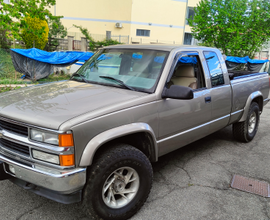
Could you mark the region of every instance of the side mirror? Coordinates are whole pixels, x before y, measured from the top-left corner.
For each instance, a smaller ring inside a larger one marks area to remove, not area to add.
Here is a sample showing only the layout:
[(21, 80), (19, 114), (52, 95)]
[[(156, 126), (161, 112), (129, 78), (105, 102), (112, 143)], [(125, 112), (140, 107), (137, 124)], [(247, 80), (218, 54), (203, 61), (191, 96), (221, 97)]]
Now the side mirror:
[(173, 85), (169, 87), (171, 88), (167, 88), (165, 87), (162, 93), (162, 98), (182, 99), (187, 99), (185, 100), (193, 99), (194, 96), (193, 91), (190, 87), (179, 86), (177, 85)]

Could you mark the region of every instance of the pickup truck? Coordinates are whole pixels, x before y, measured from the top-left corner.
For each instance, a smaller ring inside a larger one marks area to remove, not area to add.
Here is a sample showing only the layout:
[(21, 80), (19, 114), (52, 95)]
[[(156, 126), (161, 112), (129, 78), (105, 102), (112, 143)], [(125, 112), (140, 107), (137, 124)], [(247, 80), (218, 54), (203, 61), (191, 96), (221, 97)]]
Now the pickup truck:
[(94, 219), (128, 219), (139, 210), (148, 197), (152, 184), (153, 173), (151, 163), (158, 161), (159, 157), (206, 136), (231, 124), (234, 137), (241, 142), (250, 142), (254, 137), (258, 129), (260, 115), (268, 101), (269, 87), (269, 77), (267, 73), (246, 73), (234, 75), (228, 73), (223, 57), (218, 49), (203, 47), (190, 47), (171, 45), (120, 45), (106, 47), (95, 53), (69, 80), (34, 86), (0, 94), (0, 155), (1, 165), (0, 176), (2, 180), (6, 179), (32, 192), (58, 202), (67, 204), (79, 202), (88, 216)]

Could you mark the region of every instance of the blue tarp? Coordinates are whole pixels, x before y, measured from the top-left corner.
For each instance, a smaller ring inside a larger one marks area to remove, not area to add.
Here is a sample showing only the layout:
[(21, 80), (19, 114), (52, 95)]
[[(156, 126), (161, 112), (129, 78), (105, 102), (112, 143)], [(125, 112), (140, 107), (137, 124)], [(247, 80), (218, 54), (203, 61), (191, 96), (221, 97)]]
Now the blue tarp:
[[(181, 57), (178, 62), (188, 64), (192, 64), (190, 63), (194, 64), (197, 64), (197, 60), (196, 57)], [(163, 62), (165, 58), (166, 57), (161, 56), (157, 56), (156, 58), (155, 56), (154, 62), (160, 63), (164, 63)]]
[(142, 59), (142, 55), (138, 54), (134, 54), (131, 56), (135, 59)]
[(255, 60), (250, 59), (249, 58), (248, 63), (255, 64), (263, 64), (267, 62), (269, 62), (268, 58), (267, 60), (257, 60), (253, 59)]
[(249, 58), (248, 56), (244, 57), (239, 57), (227, 56), (226, 61), (237, 63), (239, 63), (240, 65), (240, 63), (244, 64), (248, 62)]
[[(197, 64), (197, 60), (196, 57), (181, 57), (179, 60), (180, 63), (191, 64), (191, 63), (193, 64)], [(158, 56), (154, 58), (154, 62), (159, 63), (163, 63), (165, 58), (164, 56)], [(97, 59), (100, 60), (109, 59), (112, 57), (107, 56), (104, 54), (103, 54)], [(135, 59), (142, 59), (142, 55), (140, 54), (136, 54), (136, 53), (131, 56)], [(78, 61), (81, 63), (75, 63), (78, 65), (83, 65), (81, 64), (85, 61), (81, 59)], [(91, 56), (88, 58), (89, 59)]]
[(48, 52), (34, 48), (30, 49), (13, 49), (11, 50), (19, 54), (34, 60), (39, 61), (45, 63), (56, 65), (66, 65), (71, 64), (79, 60), (87, 61), (94, 53), (90, 52), (79, 52), (75, 51), (59, 52)]
[(196, 57), (181, 57), (179, 60), (180, 63), (184, 63), (188, 64), (192, 63), (193, 64), (197, 64), (197, 60)]
[(253, 60), (248, 57), (249, 56), (243, 57), (239, 57), (227, 56), (226, 61), (227, 61), (235, 63), (244, 64), (248, 63), (255, 64), (261, 64), (265, 63), (270, 61), (268, 60)]

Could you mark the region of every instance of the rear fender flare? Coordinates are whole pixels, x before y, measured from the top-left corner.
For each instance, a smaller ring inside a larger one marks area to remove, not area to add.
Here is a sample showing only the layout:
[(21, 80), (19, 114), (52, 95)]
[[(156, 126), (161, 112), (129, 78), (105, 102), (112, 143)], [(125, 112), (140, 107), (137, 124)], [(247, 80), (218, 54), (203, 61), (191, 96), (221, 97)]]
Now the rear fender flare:
[(255, 91), (257, 92), (253, 92), (252, 95), (251, 93), (247, 100), (246, 104), (244, 108), (244, 112), (242, 116), (239, 121), (240, 122), (241, 122), (245, 121), (248, 115), (249, 109), (251, 104), (254, 99), (258, 97), (262, 97), (263, 99), (263, 94), (259, 91)]
[(153, 141), (153, 142), (154, 160), (157, 161), (158, 159), (158, 149), (155, 135), (153, 130), (148, 124), (144, 123), (133, 123), (131, 124), (125, 125), (108, 130), (99, 134), (90, 140), (86, 146), (83, 152), (80, 162), (79, 166), (83, 167), (91, 165), (95, 154), (99, 147), (108, 142), (117, 138), (127, 135), (140, 132), (147, 132), (151, 137)]

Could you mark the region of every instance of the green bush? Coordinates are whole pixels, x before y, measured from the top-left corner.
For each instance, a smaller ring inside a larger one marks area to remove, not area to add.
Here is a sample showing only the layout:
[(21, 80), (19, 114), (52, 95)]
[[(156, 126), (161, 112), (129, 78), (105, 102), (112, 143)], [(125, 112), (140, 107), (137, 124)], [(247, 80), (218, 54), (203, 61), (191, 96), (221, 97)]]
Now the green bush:
[(25, 42), (26, 48), (30, 48), (34, 47), (43, 50), (46, 45), (48, 41), (48, 37), (49, 29), (47, 22), (44, 20), (39, 19), (39, 18), (27, 16), (24, 20), (25, 24), (26, 22), (27, 28), (22, 29), (22, 35), (21, 35), (24, 42)]

